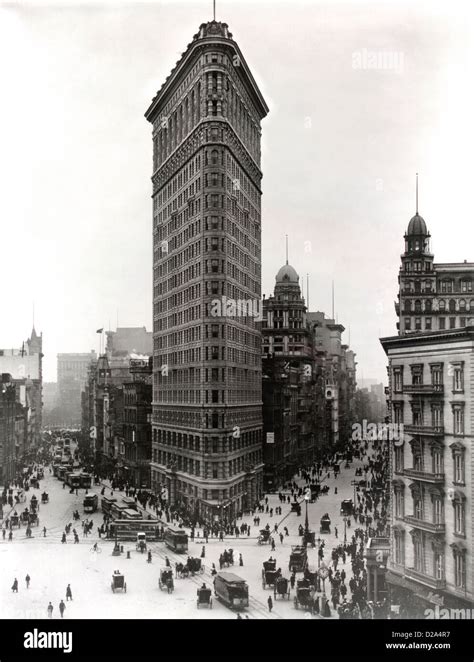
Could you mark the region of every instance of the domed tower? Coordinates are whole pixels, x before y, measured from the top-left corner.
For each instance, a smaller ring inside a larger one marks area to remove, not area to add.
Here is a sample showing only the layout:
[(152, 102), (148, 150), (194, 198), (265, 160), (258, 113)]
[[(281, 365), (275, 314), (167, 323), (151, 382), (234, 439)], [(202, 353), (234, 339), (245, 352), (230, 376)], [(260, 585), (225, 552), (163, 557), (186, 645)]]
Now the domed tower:
[(418, 214), (418, 174), (416, 184), (416, 212), (409, 222), (405, 237), (405, 251), (401, 256), (401, 265), (399, 275), (399, 301), (395, 303), (396, 312), (399, 318), (397, 326), (400, 335), (411, 333), (432, 331), (433, 296), (436, 290), (436, 277), (433, 267), (433, 261), (434, 257), (430, 250), (430, 235), (425, 220)]

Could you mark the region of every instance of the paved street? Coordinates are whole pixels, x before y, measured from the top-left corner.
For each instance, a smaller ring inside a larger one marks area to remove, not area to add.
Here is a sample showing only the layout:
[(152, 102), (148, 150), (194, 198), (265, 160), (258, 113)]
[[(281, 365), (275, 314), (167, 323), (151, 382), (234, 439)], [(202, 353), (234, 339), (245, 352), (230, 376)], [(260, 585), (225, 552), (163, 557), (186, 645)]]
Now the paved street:
[[(304, 525), (305, 506), (303, 501), (301, 516), (291, 513), (289, 504), (281, 505), (277, 495), (269, 495), (269, 507), (282, 506), (282, 515), (277, 517), (262, 513), (259, 527), (253, 525), (253, 515), (243, 518), (251, 527), (251, 536), (225, 537), (223, 543), (212, 537), (206, 547), (204, 575), (175, 580), (175, 592), (170, 595), (158, 588), (159, 571), (167, 555), (173, 565), (184, 558), (169, 551), (163, 543), (152, 543), (149, 547), (154, 555), (152, 564), (146, 563), (146, 556), (136, 552), (134, 543), (124, 543), (124, 551), (131, 550), (131, 559), (112, 556), (113, 542), (97, 538), (97, 526), (101, 524), (103, 516), (100, 510), (92, 516), (94, 523), (93, 535), (83, 538), (81, 522), (73, 523), (72, 513), (77, 508), (84, 519), (82, 504), (85, 490), (79, 490), (79, 495), (71, 494), (57, 478), (47, 474), (39, 489), (27, 492), (28, 502), (34, 492), (39, 497), (44, 490), (49, 491), (50, 503), (39, 506), (40, 527), (33, 527), (33, 538), (27, 540), (24, 527), (14, 530), (13, 542), (0, 541), (2, 607), (5, 618), (46, 618), (46, 607), (50, 599), (56, 608), (53, 617), (59, 617), (57, 606), (65, 594), (66, 584), (71, 583), (74, 600), (68, 603), (65, 617), (82, 618), (187, 618), (196, 617), (196, 590), (203, 582), (212, 583), (210, 568), (214, 562), (219, 571), (219, 556), (226, 549), (232, 548), (237, 562), (231, 570), (246, 580), (249, 586), (250, 606), (246, 612), (250, 618), (321, 618), (296, 609), (293, 602), (295, 591), (291, 591), (290, 600), (275, 599), (272, 613), (268, 613), (267, 600), (274, 590), (262, 588), (261, 574), (262, 564), (271, 554), (270, 546), (257, 544), (258, 530), (268, 523), (273, 530), (275, 522), (288, 528), (290, 534), (281, 542), (275, 535), (276, 551), (272, 554), (285, 576), (289, 577), (288, 563), (292, 545), (299, 544), (298, 525)], [(344, 525), (339, 511), (341, 500), (354, 497), (351, 484), (357, 467), (363, 464), (356, 459), (348, 470), (341, 464), (341, 475), (335, 479), (333, 473), (322, 481), (329, 486), (329, 493), (308, 506), (309, 526), (326, 541), (324, 562), (329, 564), (331, 548), (343, 541)], [(236, 618), (236, 614), (214, 599), (213, 609), (200, 608), (199, 618)], [(117, 568), (126, 575), (127, 593), (112, 593), (110, 585), (112, 572)], [(81, 543), (74, 545), (71, 532), (67, 544), (60, 544), (64, 526), (70, 522), (77, 527)], [(326, 511), (332, 519), (330, 534), (319, 534), (319, 520)], [(203, 543), (197, 538), (189, 543), (189, 556), (200, 556)], [(317, 549), (308, 548), (309, 567), (317, 568)], [(11, 584), (16, 576), (20, 586), (18, 594), (11, 593)], [(24, 579), (27, 573), (31, 576), (30, 589), (26, 589)], [(90, 550), (96, 540), (100, 547), (100, 554)], [(344, 567), (350, 577), (350, 558)], [(243, 567), (238, 566), (239, 552), (243, 558)], [(45, 539), (41, 533), (44, 526), (48, 529)], [(102, 486), (95, 486), (92, 491), (99, 492)], [(348, 541), (352, 534), (348, 528)], [(21, 512), (23, 505), (16, 509)]]

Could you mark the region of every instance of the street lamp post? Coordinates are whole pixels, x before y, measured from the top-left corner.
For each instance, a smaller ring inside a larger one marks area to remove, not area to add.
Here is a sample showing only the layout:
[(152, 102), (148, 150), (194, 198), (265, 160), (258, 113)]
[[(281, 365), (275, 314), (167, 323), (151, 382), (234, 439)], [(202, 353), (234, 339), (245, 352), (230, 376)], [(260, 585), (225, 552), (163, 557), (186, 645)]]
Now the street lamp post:
[(343, 516), (344, 526), (344, 545), (346, 544), (347, 538), (346, 534), (347, 522), (348, 518), (347, 515), (345, 515)]
[(309, 494), (308, 496), (307, 492), (304, 497), (306, 510), (305, 511), (305, 536), (306, 538), (309, 531), (308, 508)]

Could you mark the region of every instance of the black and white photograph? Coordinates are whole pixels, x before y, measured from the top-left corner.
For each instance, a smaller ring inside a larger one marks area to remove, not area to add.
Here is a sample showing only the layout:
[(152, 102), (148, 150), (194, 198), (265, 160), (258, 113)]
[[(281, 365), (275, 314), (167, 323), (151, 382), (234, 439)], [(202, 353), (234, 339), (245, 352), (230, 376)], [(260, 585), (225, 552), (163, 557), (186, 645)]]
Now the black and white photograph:
[(284, 631), (287, 639), (329, 638), (332, 652), (348, 655), (358, 639), (365, 642), (364, 655), (395, 658), (428, 653), (454, 659), (460, 649), (454, 628), (474, 620), (474, 223), (473, 219), (474, 7), (470, 2), (379, 0), (0, 0), (0, 247), (0, 637), (26, 653), (79, 654), (87, 635), (80, 622), (92, 622), (102, 644), (120, 651), (122, 636), (140, 652), (139, 624), (175, 633), (186, 649), (186, 632), (226, 632), (236, 642), (259, 630), (223, 621), (258, 620), (274, 646)]

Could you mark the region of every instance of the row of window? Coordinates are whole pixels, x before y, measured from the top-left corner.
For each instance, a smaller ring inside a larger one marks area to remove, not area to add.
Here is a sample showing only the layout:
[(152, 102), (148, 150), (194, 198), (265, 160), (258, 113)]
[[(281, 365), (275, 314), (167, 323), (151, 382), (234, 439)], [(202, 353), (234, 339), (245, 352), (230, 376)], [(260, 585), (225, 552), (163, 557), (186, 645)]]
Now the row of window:
[[(460, 361), (449, 362), (447, 370), (448, 376), (452, 378), (452, 391), (460, 393), (464, 391), (464, 362)], [(426, 383), (434, 387), (443, 386), (444, 364), (438, 362), (429, 364), (429, 371), (430, 381)], [(424, 376), (425, 368), (424, 364), (410, 364), (411, 378), (410, 384), (405, 384), (408, 386), (422, 386), (424, 383)], [(404, 366), (397, 365), (392, 367), (393, 387), (393, 391), (400, 394), (404, 388)]]
[(457, 303), (455, 299), (451, 299), (447, 302), (443, 299), (439, 300), (437, 307), (433, 308), (433, 301), (429, 299), (424, 301), (424, 307), (422, 301), (418, 299), (414, 300), (407, 299), (404, 302), (403, 312), (408, 313), (412, 312), (419, 313), (425, 312), (426, 313), (430, 313), (437, 310), (442, 313), (447, 311), (450, 312), (467, 312), (467, 310), (474, 311), (474, 299), (469, 300), (469, 308), (467, 308), (468, 304), (465, 299), (460, 299)]
[[(457, 485), (465, 485), (465, 449), (457, 442), (451, 446), (453, 465), (453, 469), (452, 482)], [(418, 471), (425, 472), (426, 468), (424, 446), (424, 442), (412, 443), (412, 468)], [(431, 458), (428, 459), (431, 471), (428, 473), (439, 474), (444, 473), (444, 459), (442, 447), (438, 447), (433, 445), (431, 451)], [(405, 456), (404, 445), (394, 446), (394, 471), (397, 473), (403, 473), (405, 466)]]
[[(414, 536), (413, 541), (413, 547), (414, 569), (419, 572), (430, 575), (435, 579), (441, 580), (445, 579), (445, 558), (444, 551), (436, 546), (428, 547), (425, 540), (422, 536)], [(457, 545), (453, 545), (452, 555), (453, 559), (454, 580), (454, 584), (457, 589), (462, 590), (466, 590), (466, 549), (460, 549)], [(405, 531), (394, 530), (394, 562), (400, 565), (405, 565)]]

